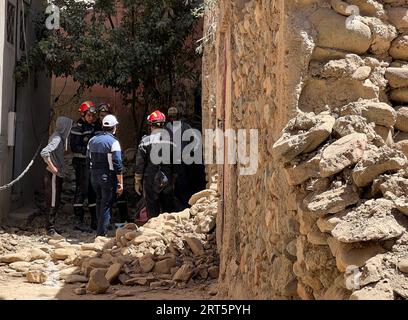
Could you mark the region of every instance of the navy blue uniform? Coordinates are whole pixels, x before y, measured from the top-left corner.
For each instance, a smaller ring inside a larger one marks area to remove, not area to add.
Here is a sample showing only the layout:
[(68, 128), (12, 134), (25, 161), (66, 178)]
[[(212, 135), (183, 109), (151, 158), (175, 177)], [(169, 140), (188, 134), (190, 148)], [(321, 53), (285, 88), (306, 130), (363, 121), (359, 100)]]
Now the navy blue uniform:
[[(136, 162), (135, 173), (139, 175), (143, 175), (143, 193), (146, 204), (146, 207), (150, 217), (155, 217), (159, 215), (161, 211), (166, 212), (174, 212), (174, 196), (172, 178), (173, 174), (172, 161), (172, 157), (174, 146), (170, 139), (170, 136), (165, 129), (156, 129), (149, 135), (144, 136), (139, 144), (136, 156)], [(170, 152), (167, 156), (169, 163), (165, 163), (157, 164), (152, 162), (151, 155), (153, 148), (162, 148), (163, 152)], [(163, 133), (167, 133), (164, 137)], [(160, 186), (164, 184), (164, 188)]]
[(123, 170), (123, 166), (120, 145), (116, 138), (110, 133), (106, 132), (98, 132), (88, 143), (87, 162), (91, 172), (91, 182), (96, 194), (96, 205), (97, 221), (98, 225), (97, 230), (97, 235), (106, 235), (111, 216), (112, 205), (115, 200), (117, 185), (117, 175), (121, 174)]
[(84, 217), (84, 213), (83, 204), (85, 199), (88, 199), (88, 205), (91, 215), (92, 224), (96, 224), (93, 220), (95, 220), (95, 193), (90, 182), (90, 174), (86, 164), (86, 154), (88, 142), (95, 134), (95, 125), (87, 123), (84, 119), (80, 118), (74, 125), (71, 130), (70, 146), (73, 153), (73, 158), (72, 162), (75, 173), (75, 180), (76, 186), (74, 198), (74, 206), (75, 214), (79, 220), (79, 223), (83, 223)]

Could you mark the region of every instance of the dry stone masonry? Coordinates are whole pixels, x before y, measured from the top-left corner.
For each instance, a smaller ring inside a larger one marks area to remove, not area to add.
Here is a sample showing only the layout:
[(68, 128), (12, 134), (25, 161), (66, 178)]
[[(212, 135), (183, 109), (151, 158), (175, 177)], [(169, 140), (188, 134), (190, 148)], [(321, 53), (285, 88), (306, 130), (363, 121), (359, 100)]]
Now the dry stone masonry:
[[(408, 230), (408, 2), (404, 0), (302, 0), (293, 1), (273, 0), (231, 1), (220, 0), (216, 12), (207, 13), (218, 17), (217, 42), (207, 46), (204, 59), (214, 64), (204, 63), (204, 110), (217, 119), (203, 124), (210, 128), (254, 128), (259, 130), (259, 161), (257, 174), (247, 177), (239, 176), (233, 166), (219, 166), (218, 171), (218, 188), (222, 196), (217, 219), (217, 239), (221, 254), (220, 290), (229, 298), (281, 299), (408, 299)], [(350, 9), (350, 5), (358, 7), (358, 13)]]
[[(316, 33), (314, 38), (315, 44), (309, 66), (309, 75), (303, 86), (300, 96), (298, 114), (286, 125), (283, 135), (273, 145), (273, 158), (282, 162), (290, 185), (295, 188), (297, 201), (297, 213), (300, 225), (300, 234), (297, 238), (297, 254), (293, 269), (298, 281), (297, 293), (301, 299), (389, 299), (408, 298), (408, 277), (403, 272), (407, 257), (406, 246), (408, 220), (404, 213), (407, 192), (406, 183), (408, 160), (404, 140), (397, 137), (407, 131), (404, 104), (408, 103), (407, 88), (408, 55), (406, 22), (408, 18), (408, 6), (394, 5), (392, 1), (330, 1), (330, 7), (323, 5), (309, 17)], [(362, 15), (347, 21), (347, 5), (359, 4)]]

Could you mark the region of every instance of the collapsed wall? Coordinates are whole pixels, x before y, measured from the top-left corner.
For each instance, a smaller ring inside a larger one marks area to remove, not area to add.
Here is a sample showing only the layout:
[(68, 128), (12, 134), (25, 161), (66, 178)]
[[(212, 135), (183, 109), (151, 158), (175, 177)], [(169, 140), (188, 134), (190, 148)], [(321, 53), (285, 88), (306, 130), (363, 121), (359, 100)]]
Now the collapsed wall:
[[(217, 229), (224, 225), (217, 238), (221, 256), (220, 277), (222, 291), (230, 298), (391, 299), (408, 297), (406, 272), (407, 268), (407, 228), (408, 144), (407, 108), (403, 105), (408, 103), (408, 3), (397, 0), (330, 0), (270, 1), (220, 1), (218, 11), (220, 18), (217, 34), (215, 74), (227, 76), (227, 81), (217, 81), (216, 99), (217, 116), (234, 128), (255, 128), (259, 130), (259, 164), (257, 173), (252, 176), (238, 176), (236, 168), (223, 165), (218, 168), (219, 188), (223, 201), (219, 206)], [(232, 27), (230, 51), (224, 49), (222, 40)], [(217, 93), (224, 88), (227, 99)], [(229, 67), (223, 69), (222, 58)], [(230, 85), (228, 79), (229, 68), (231, 73)]]

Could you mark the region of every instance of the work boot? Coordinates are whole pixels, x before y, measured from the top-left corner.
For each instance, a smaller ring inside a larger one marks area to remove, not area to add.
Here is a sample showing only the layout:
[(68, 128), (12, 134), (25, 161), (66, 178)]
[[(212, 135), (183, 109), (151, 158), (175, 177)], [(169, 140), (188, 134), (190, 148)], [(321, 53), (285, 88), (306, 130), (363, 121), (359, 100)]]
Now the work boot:
[(47, 230), (47, 236), (53, 239), (60, 240), (58, 239), (63, 239), (64, 237), (58, 232), (57, 231), (55, 228), (51, 227), (51, 228)]
[(96, 206), (93, 206), (88, 208), (90, 213), (91, 221), (91, 229), (94, 231), (98, 230), (97, 229), (97, 221), (96, 210)]

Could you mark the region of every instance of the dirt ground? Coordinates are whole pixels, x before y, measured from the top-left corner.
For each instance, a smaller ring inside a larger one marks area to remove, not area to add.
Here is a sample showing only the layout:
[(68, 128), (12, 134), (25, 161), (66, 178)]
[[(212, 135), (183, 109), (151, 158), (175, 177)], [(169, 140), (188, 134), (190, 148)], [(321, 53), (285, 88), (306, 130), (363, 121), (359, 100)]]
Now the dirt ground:
[[(85, 295), (78, 295), (74, 293), (74, 289), (80, 286), (77, 284), (62, 284), (55, 286), (48, 286), (40, 284), (32, 284), (27, 282), (25, 278), (17, 277), (13, 277), (1, 275), (0, 286), (0, 300), (204, 300), (215, 299), (209, 293), (209, 289), (212, 285), (200, 286), (194, 286), (181, 289), (162, 289), (138, 287), (129, 287), (121, 285), (111, 286), (106, 294), (98, 295), (87, 294)], [(134, 295), (126, 297), (118, 297), (113, 293), (119, 290), (124, 290), (129, 291)]]
[[(180, 288), (176, 287), (170, 288), (163, 287), (159, 288), (152, 288), (144, 286), (134, 286), (112, 285), (105, 294), (96, 295), (88, 293), (80, 296), (73, 291), (78, 288), (84, 288), (86, 284), (67, 284), (62, 280), (56, 279), (40, 284), (29, 283), (26, 278), (24, 272), (10, 268), (8, 264), (4, 263), (0, 263), (0, 300), (206, 300), (215, 298), (217, 282), (214, 280), (199, 283), (192, 281), (186, 284), (185, 288)], [(19, 252), (29, 249), (38, 248), (45, 250), (53, 248), (48, 243), (49, 238), (45, 234), (45, 230), (41, 227), (44, 225), (42, 219), (37, 217), (29, 227), (11, 228), (0, 228), (0, 255)], [(72, 243), (76, 243), (81, 244), (91, 242), (93, 238), (91, 234), (79, 232), (72, 229), (64, 218), (58, 225), (63, 231), (64, 237)], [(58, 266), (57, 262), (48, 261), (49, 272)], [(119, 296), (114, 293), (120, 290), (128, 292), (129, 296)], [(114, 236), (114, 230), (110, 233)]]

